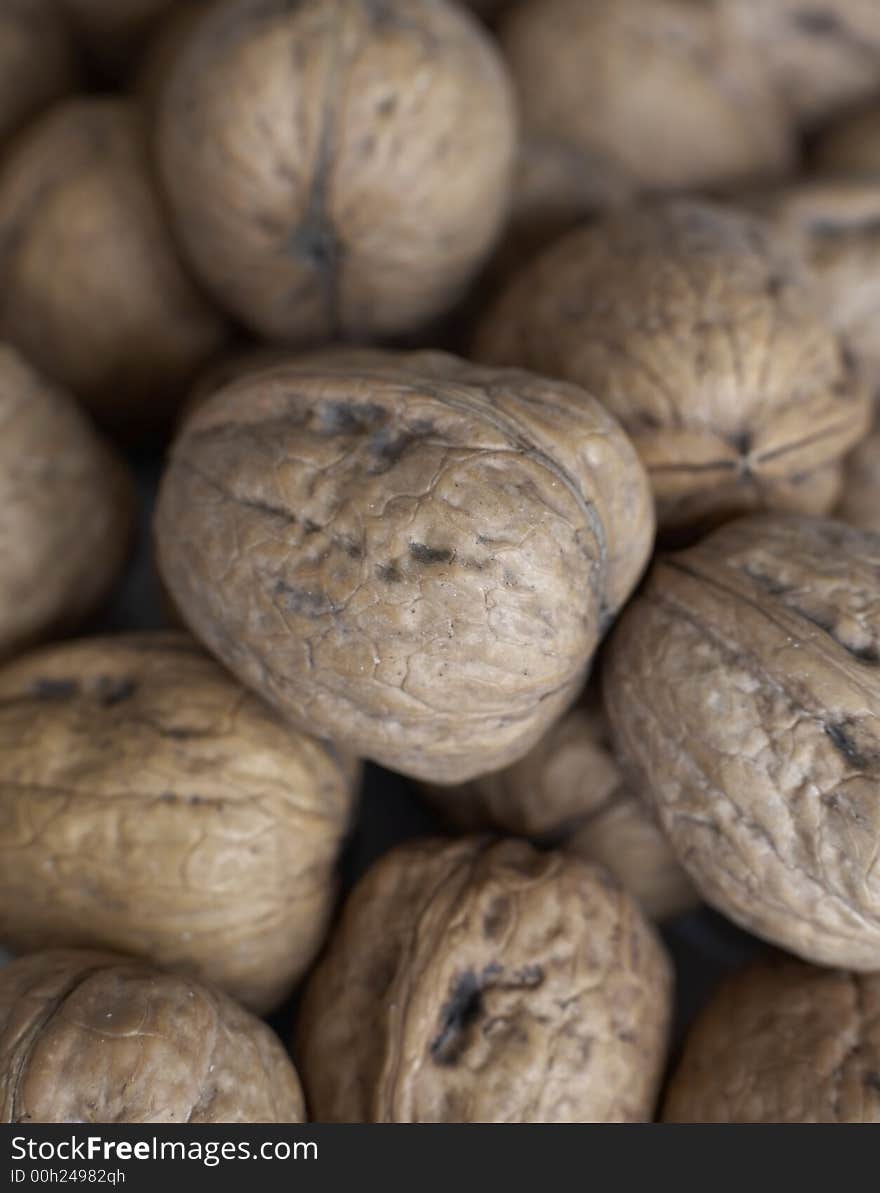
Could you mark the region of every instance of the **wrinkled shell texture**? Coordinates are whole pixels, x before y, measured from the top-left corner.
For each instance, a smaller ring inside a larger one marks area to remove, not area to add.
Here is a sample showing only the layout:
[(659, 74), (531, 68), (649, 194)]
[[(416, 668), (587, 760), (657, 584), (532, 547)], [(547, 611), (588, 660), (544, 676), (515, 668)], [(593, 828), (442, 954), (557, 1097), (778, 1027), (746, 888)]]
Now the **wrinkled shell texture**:
[(393, 354), (362, 350), (270, 369), (230, 384), (188, 419), (174, 447), (156, 511), (159, 561), (168, 589), (192, 631), (241, 679), (307, 729), (418, 779), (455, 782), (503, 765), (524, 754), (578, 694), (600, 635), (634, 586), (651, 548), (653, 525), (647, 482), (632, 449), (614, 421), (581, 390), (519, 372), (485, 369), (440, 353)]
[(391, 851), (371, 870), (351, 896), (330, 947), (306, 989), (298, 1031), (300, 1068), (311, 1113), (319, 1121), (386, 1122), (573, 1122), (643, 1121), (651, 1117), (664, 1061), (671, 995), (671, 971), (660, 943), (635, 904), (602, 871), (560, 854), (539, 854), (524, 842), (491, 843), (466, 837), (455, 841), (421, 841)]
[(0, 273), (5, 281), (0, 299), (0, 332), (23, 349), (31, 359), (103, 415), (122, 420), (141, 412), (147, 419), (173, 397), (225, 337), (224, 325), (193, 286), (176, 257), (152, 187), (136, 107), (125, 99), (97, 97), (65, 101), (41, 118), (16, 143), (0, 171)]
[(776, 957), (755, 964), (728, 980), (700, 1015), (686, 1042), (683, 1057), (671, 1082), (664, 1108), (664, 1121), (728, 1123), (880, 1123), (880, 977), (814, 968), (789, 958)]
[(455, 787), (427, 786), (424, 791), (433, 805), (455, 825), (470, 830), (497, 830), (559, 845), (567, 853), (602, 864), (656, 919), (675, 914), (695, 904), (697, 896), (645, 802), (625, 784), (610, 747), (607, 728), (599, 707), (576, 707), (552, 727), (526, 757), (506, 768)]
[(28, 120), (57, 97), (73, 89), (77, 80), (75, 56), (68, 32), (62, 22), (52, 0), (0, 0), (0, 146)]
[(500, 38), (520, 100), (522, 124), (527, 135), (608, 161), (641, 188), (666, 190), (733, 182), (783, 171), (792, 157), (788, 121), (750, 47), (730, 35), (715, 6), (698, 0), (521, 0), (501, 21)]
[(880, 176), (880, 107), (875, 102), (870, 107), (849, 115), (829, 127), (816, 137), (812, 145), (810, 159), (814, 169), (821, 173), (835, 176)]
[(72, 626), (96, 608), (120, 573), (127, 555), (132, 521), (131, 481), (120, 459), (100, 439), (73, 400), (40, 377), (13, 348), (0, 342), (0, 615), (0, 659), (51, 634)]
[(847, 459), (842, 498), (836, 510), (836, 517), (849, 524), (867, 531), (880, 533), (880, 430), (875, 429), (873, 433), (859, 445)]
[(880, 737), (880, 538), (836, 522), (766, 515), (729, 524), (693, 548), (658, 560), (641, 592), (617, 624), (605, 661), (604, 688), (607, 710), (620, 754), (635, 767), (679, 858), (706, 899), (745, 928), (809, 960), (861, 970), (880, 969), (880, 876), (875, 865), (880, 841), (880, 808), (876, 799)]
[(513, 102), (499, 56), (473, 16), (440, 0), (309, 0), (293, 6), (283, 0), (228, 0), (212, 10), (177, 56), (159, 105), (159, 162), (180, 239), (200, 277), (230, 311), (263, 336), (293, 343), (382, 335), (414, 328), (450, 305), (491, 247), (506, 210), (515, 146)]
[(729, 21), (732, 34), (751, 43), (750, 52), (763, 62), (771, 81), (797, 119), (806, 124), (817, 123), (880, 89), (880, 9), (875, 0), (718, 0)]
[(210, 980), (259, 1012), (277, 1005), (308, 966), (321, 943), (336, 893), (335, 864), (352, 805), (350, 773), (322, 744), (287, 727), (255, 697), (243, 690), (184, 635), (142, 634), (84, 641), (45, 649), (0, 669), (0, 943), (15, 952), (62, 945), (115, 948)]
[(18, 959), (0, 969), (0, 1123), (294, 1123), (304, 1121), (304, 1105), (298, 1078), (279, 1042), (268, 1027), (217, 990), (116, 955), (60, 949)]
[(835, 336), (826, 326), (800, 263), (776, 242), (772, 225), (756, 216), (698, 202), (680, 200), (610, 214), (597, 224), (568, 233), (517, 275), (488, 314), (477, 337), (477, 357), (495, 365), (517, 365), (584, 385), (619, 419), (633, 441), (652, 480), (661, 528), (687, 525), (760, 507), (821, 514), (829, 511), (840, 490), (840, 458), (868, 431), (870, 396), (851, 374)]

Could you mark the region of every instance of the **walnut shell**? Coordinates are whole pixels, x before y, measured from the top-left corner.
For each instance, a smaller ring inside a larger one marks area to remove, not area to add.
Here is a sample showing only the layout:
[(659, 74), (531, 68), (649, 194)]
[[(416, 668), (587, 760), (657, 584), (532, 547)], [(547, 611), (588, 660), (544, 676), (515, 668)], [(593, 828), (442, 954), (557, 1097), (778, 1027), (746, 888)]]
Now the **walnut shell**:
[(318, 1121), (373, 1122), (574, 1122), (642, 1121), (651, 1117), (664, 1062), (671, 997), (671, 970), (660, 942), (632, 900), (596, 868), (560, 854), (539, 854), (524, 842), (469, 839), (416, 841), (384, 855), (350, 897), (328, 951), (306, 988), (298, 1026), (299, 1060), (311, 1112)]
[(877, 178), (880, 174), (880, 106), (876, 101), (866, 108), (847, 115), (825, 129), (814, 138), (811, 151), (811, 164), (818, 173), (832, 176)]
[(320, 743), (285, 726), (273, 712), (237, 684), (183, 635), (149, 633), (87, 640), (45, 649), (0, 669), (0, 943), (15, 952), (65, 945), (119, 949), (212, 982), (261, 1013), (277, 1005), (311, 962), (323, 939), (336, 893), (335, 864), (352, 805), (352, 768)]
[(659, 919), (677, 914), (695, 905), (698, 897), (645, 802), (625, 783), (609, 743), (607, 726), (599, 705), (577, 706), (552, 727), (525, 758), (500, 771), (485, 775), (459, 786), (424, 785), (422, 790), (433, 806), (455, 826), (469, 830), (496, 830), (558, 845), (565, 853), (602, 864), (651, 916)]
[(442, 0), (332, 0), (227, 0), (211, 10), (175, 58), (158, 106), (159, 163), (179, 238), (199, 276), (228, 310), (264, 337), (294, 343), (385, 335), (413, 329), (450, 306), (490, 249), (505, 213), (515, 146), (513, 104), (500, 56), (473, 16)]
[(78, 72), (71, 37), (54, 0), (0, 0), (0, 145), (48, 104), (75, 87)]
[(847, 459), (842, 497), (835, 512), (838, 519), (863, 530), (880, 533), (880, 427), (875, 429)]
[(728, 21), (732, 38), (744, 40), (748, 54), (761, 64), (789, 109), (801, 123), (809, 125), (825, 119), (880, 89), (880, 9), (875, 0), (719, 0), (718, 6)]
[(880, 969), (880, 877), (874, 864), (880, 843), (880, 806), (876, 798), (880, 755), (880, 538), (833, 521), (766, 515), (730, 523), (691, 549), (658, 560), (641, 592), (616, 625), (604, 664), (604, 695), (616, 745), (638, 775), (679, 858), (705, 899), (749, 930), (811, 961), (861, 970)]
[(851, 373), (832, 331), (825, 324), (801, 263), (776, 242), (772, 225), (752, 215), (686, 199), (621, 211), (563, 237), (516, 276), (489, 313), (477, 338), (477, 357), (495, 365), (515, 364), (584, 385), (618, 417), (633, 441), (652, 480), (661, 528), (687, 527), (761, 507), (812, 513), (828, 513), (839, 493), (841, 457), (868, 431), (870, 396)]
[(70, 397), (39, 376), (12, 347), (0, 342), (0, 617), (0, 659), (43, 639), (73, 627), (96, 609), (118, 577), (127, 558), (133, 520), (133, 484), (123, 461), (103, 442)]
[(22, 348), (43, 370), (64, 384), (102, 416), (117, 424), (161, 421), (201, 363), (216, 351), (225, 336), (225, 326), (196, 290), (178, 262), (153, 191), (136, 106), (130, 101), (109, 97), (73, 99), (53, 108), (19, 138), (0, 169), (0, 273), (5, 281), (0, 296), (0, 333)]
[(298, 1078), (283, 1048), (268, 1027), (217, 990), (115, 954), (59, 949), (21, 958), (0, 969), (0, 1123), (303, 1123), (304, 1105)]
[(780, 955), (754, 964), (725, 982), (698, 1019), (687, 1038), (683, 1056), (668, 1090), (663, 1121), (729, 1123), (880, 1123), (880, 977), (818, 969)]
[(444, 354), (363, 351), (317, 355), (242, 378), (220, 391), (188, 419), (173, 449), (158, 499), (157, 524), (159, 564), (173, 599), (192, 630), (238, 677), (310, 731), (344, 743), (351, 751), (421, 779), (456, 782), (504, 765), (525, 753), (578, 694), (600, 636), (632, 589), (651, 549), (653, 522), (647, 483), (634, 451), (613, 420), (580, 389), (513, 371), (486, 369)]
[(565, 144), (573, 151), (608, 160), (636, 186), (652, 190), (674, 190), (730, 183), (787, 170), (793, 157), (789, 120), (754, 55), (739, 38), (731, 37), (715, 5), (692, 0), (524, 0), (502, 18), (499, 36), (518, 94), (524, 131), (529, 138)]

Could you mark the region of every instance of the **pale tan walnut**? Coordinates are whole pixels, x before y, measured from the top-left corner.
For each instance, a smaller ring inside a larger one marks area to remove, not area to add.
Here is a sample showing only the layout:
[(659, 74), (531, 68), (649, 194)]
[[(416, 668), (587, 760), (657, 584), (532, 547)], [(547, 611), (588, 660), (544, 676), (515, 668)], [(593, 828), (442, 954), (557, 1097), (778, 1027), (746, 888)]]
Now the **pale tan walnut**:
[(413, 777), (452, 783), (498, 768), (525, 754), (578, 694), (600, 637), (636, 583), (654, 540), (648, 483), (632, 447), (613, 419), (581, 389), (517, 371), (486, 369), (441, 353), (394, 353), (363, 349), (315, 356), (238, 379), (193, 413), (174, 445), (160, 491), (156, 521), (160, 567), (172, 597), (191, 629), (230, 670), (304, 728)]
[(422, 791), (434, 807), (456, 827), (472, 830), (496, 830), (551, 844), (576, 857), (602, 864), (650, 915), (661, 920), (695, 906), (698, 897), (647, 805), (625, 781), (611, 749), (605, 718), (596, 701), (570, 710), (524, 758), (508, 767), (457, 786), (423, 785)]
[(880, 106), (876, 102), (868, 107), (847, 115), (825, 129), (814, 139), (811, 150), (810, 163), (816, 171), (834, 177), (880, 177)]
[(423, 840), (390, 851), (372, 868), (351, 895), (325, 956), (307, 985), (297, 1029), (297, 1056), (312, 1117), (321, 1122), (627, 1122), (651, 1119), (664, 1064), (671, 1005), (672, 975), (663, 947), (637, 906), (602, 870), (561, 854), (539, 853), (523, 841)]
[(693, 1025), (666, 1097), (663, 1117), (666, 1122), (755, 1123), (880, 1123), (880, 976), (819, 969), (781, 955), (759, 961), (726, 981)]
[(320, 0), (226, 0), (211, 9), (176, 56), (158, 105), (158, 148), (161, 173), (180, 240), (194, 268), (219, 301), (249, 327), (267, 338), (304, 345), (329, 339), (382, 336), (415, 328), (451, 306), (490, 249), (506, 211), (515, 146), (513, 100), (500, 56), (474, 17), (444, 0)]
[(588, 162), (604, 158), (639, 188), (665, 190), (724, 184), (787, 171), (793, 158), (789, 119), (750, 47), (730, 34), (715, 5), (698, 0), (523, 0), (502, 18), (499, 37), (519, 97), (523, 130), (529, 139), (543, 139), (586, 155)]
[(777, 508), (812, 513), (828, 513), (839, 493), (841, 457), (868, 432), (871, 402), (822, 316), (807, 267), (780, 241), (772, 223), (750, 214), (692, 200), (672, 200), (621, 210), (561, 238), (517, 274), (488, 313), (477, 336), (476, 356), (492, 365), (517, 365), (584, 385), (623, 423), (652, 479), (660, 528), (688, 527), (757, 508)]
[(876, 429), (861, 443), (847, 459), (842, 496), (836, 510), (836, 515), (840, 520), (864, 530), (880, 534), (880, 429)]
[(880, 806), (876, 797), (880, 759), (880, 537), (829, 520), (766, 515), (731, 522), (689, 550), (659, 558), (641, 591), (615, 627), (604, 664), (604, 695), (616, 746), (650, 796), (677, 856), (706, 900), (742, 926), (808, 960), (860, 970), (880, 969), (880, 880), (875, 863), (880, 843)]
[(202, 362), (218, 349), (225, 336), (225, 325), (187, 277), (175, 253), (152, 184), (142, 130), (134, 103), (111, 96), (67, 100), (44, 115), (17, 140), (0, 170), (0, 333), (23, 349), (46, 372), (64, 384), (101, 416), (116, 424), (138, 424), (162, 420)]
[(0, 0), (0, 146), (27, 121), (60, 96), (72, 90), (78, 81), (76, 58), (69, 31), (54, 0)]
[(838, 333), (868, 386), (875, 392), (880, 388), (880, 178), (854, 177), (814, 178), (747, 200), (764, 211), (774, 222), (778, 234), (787, 238), (793, 249), (802, 255), (813, 276), (816, 293), (827, 323)]
[(118, 578), (127, 559), (134, 518), (133, 482), (120, 457), (102, 440), (72, 398), (36, 373), (14, 348), (0, 341), (0, 606), (0, 659), (52, 635), (69, 630), (96, 610)]
[(146, 633), (83, 640), (38, 651), (0, 669), (0, 942), (15, 953), (65, 945), (118, 949), (213, 982), (258, 1012), (276, 1007), (310, 963), (322, 942), (336, 894), (335, 865), (352, 809), (354, 767), (325, 745), (290, 728), (183, 635)]
[(727, 18), (732, 37), (745, 41), (748, 52), (764, 69), (796, 119), (807, 126), (823, 120), (880, 90), (880, 8), (875, 0), (717, 0), (716, 6)]
[(303, 1123), (305, 1112), (300, 1082), (281, 1044), (268, 1027), (216, 989), (113, 953), (54, 949), (16, 960), (0, 968), (0, 1123)]
[(69, 18), (91, 60), (114, 79), (122, 78), (148, 42), (155, 27), (172, 9), (183, 6), (184, 0), (56, 0)]

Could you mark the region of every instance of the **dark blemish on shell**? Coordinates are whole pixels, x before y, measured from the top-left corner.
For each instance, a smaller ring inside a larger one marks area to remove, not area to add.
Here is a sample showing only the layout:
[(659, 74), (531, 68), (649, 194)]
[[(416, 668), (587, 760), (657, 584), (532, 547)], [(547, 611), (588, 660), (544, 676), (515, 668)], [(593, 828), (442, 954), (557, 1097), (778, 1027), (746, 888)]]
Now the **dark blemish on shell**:
[(814, 36), (827, 36), (840, 33), (842, 29), (839, 21), (833, 13), (819, 9), (805, 9), (793, 14), (793, 24), (802, 31)]
[(243, 508), (252, 509), (269, 517), (280, 520), (290, 524), (295, 524), (296, 520), (295, 516), (287, 510), (282, 507), (257, 499), (241, 499), (240, 504)]
[(137, 686), (132, 679), (106, 676), (100, 676), (97, 682), (97, 697), (102, 707), (111, 707), (130, 699), (136, 691)]
[(873, 1071), (869, 1071), (864, 1075), (863, 1082), (864, 1086), (875, 1093), (880, 1094), (880, 1073)]
[(747, 566), (745, 571), (749, 578), (753, 580), (767, 593), (774, 596), (780, 596), (792, 591), (792, 586), (762, 572), (753, 567)]
[(379, 579), (387, 583), (398, 583), (403, 579), (403, 575), (395, 563), (384, 563), (377, 566), (376, 572)]
[(374, 430), (387, 423), (389, 416), (386, 408), (374, 403), (353, 403), (341, 401), (325, 402), (319, 409), (321, 429), (325, 434), (356, 434)]
[(41, 678), (36, 681), (33, 687), (33, 693), (38, 700), (45, 701), (63, 700), (73, 698), (79, 694), (80, 688), (78, 681), (69, 679), (59, 679)]
[(506, 896), (499, 895), (494, 897), (485, 914), (483, 921), (483, 935), (490, 940), (497, 940), (509, 919), (510, 911), (510, 901)]
[(435, 548), (419, 542), (410, 542), (409, 547), (409, 553), (416, 562), (427, 565), (451, 563), (455, 557), (455, 552), (448, 548)]
[(338, 608), (325, 592), (293, 585), (278, 579), (273, 590), (273, 595), (278, 603), (285, 611), (306, 617), (317, 617), (337, 612)]
[(442, 1008), (438, 1030), (429, 1046), (429, 1052), (435, 1063), (446, 1066), (455, 1065), (465, 1049), (470, 1031), (483, 1014), (482, 994), (479, 980), (473, 970), (467, 970), (454, 981), (449, 998)]
[(846, 723), (829, 723), (824, 726), (825, 733), (836, 750), (847, 763), (856, 769), (865, 770), (870, 769), (871, 761), (862, 752), (851, 737), (849, 728)]
[(307, 519), (303, 525), (303, 531), (305, 535), (309, 536), (321, 531), (322, 527), (310, 519)]
[(744, 456), (748, 455), (751, 450), (753, 441), (751, 432), (747, 431), (743, 431), (729, 437), (731, 444), (736, 451)]

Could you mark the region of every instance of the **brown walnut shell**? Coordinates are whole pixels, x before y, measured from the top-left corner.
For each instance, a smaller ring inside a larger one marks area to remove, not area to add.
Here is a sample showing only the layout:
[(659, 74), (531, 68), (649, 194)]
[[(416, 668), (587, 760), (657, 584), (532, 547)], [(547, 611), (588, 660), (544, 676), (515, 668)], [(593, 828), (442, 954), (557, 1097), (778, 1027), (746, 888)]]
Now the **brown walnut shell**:
[(841, 520), (863, 530), (880, 533), (880, 427), (875, 429), (847, 459), (842, 497), (834, 514)]
[(880, 106), (876, 101), (868, 107), (847, 115), (826, 128), (813, 139), (810, 157), (811, 164), (818, 173), (835, 177), (880, 177)]
[(565, 146), (592, 161), (604, 158), (637, 187), (650, 190), (674, 190), (730, 183), (786, 171), (793, 157), (789, 121), (762, 68), (740, 38), (731, 37), (715, 5), (692, 0), (523, 0), (503, 16), (499, 36), (519, 98), (523, 129), (528, 138)]
[(54, 0), (0, 0), (0, 145), (51, 102), (75, 87), (78, 73), (71, 37)]
[(298, 1026), (299, 1061), (311, 1113), (319, 1121), (370, 1122), (576, 1122), (642, 1121), (651, 1117), (664, 1062), (671, 997), (671, 971), (662, 946), (635, 903), (599, 869), (560, 854), (540, 854), (524, 842), (465, 838), (454, 841), (422, 840), (393, 850), (378, 862), (352, 893), (328, 950), (306, 989)]
[(686, 1039), (683, 1057), (671, 1081), (664, 1107), (665, 1122), (758, 1123), (880, 1123), (880, 976), (819, 969), (779, 955), (756, 963), (726, 981), (703, 1011)]
[(868, 431), (870, 398), (849, 367), (837, 339), (823, 319), (805, 266), (776, 241), (772, 224), (752, 215), (688, 199), (610, 213), (598, 222), (565, 235), (515, 277), (489, 313), (477, 338), (477, 356), (493, 365), (517, 365), (584, 385), (619, 419), (633, 441), (652, 480), (660, 528), (688, 527), (762, 507), (826, 514), (839, 494), (841, 457)]
[(303, 1123), (304, 1106), (300, 1082), (283, 1048), (269, 1028), (218, 990), (119, 955), (79, 950), (53, 950), (22, 958), (0, 968), (0, 1123)]
[(524, 758), (504, 769), (456, 786), (423, 785), (422, 790), (432, 806), (457, 828), (473, 831), (495, 830), (558, 846), (567, 854), (603, 865), (652, 917), (662, 919), (691, 908), (697, 901), (696, 893), (645, 801), (625, 781), (613, 754), (604, 717), (597, 702), (576, 706), (555, 724)]
[(12, 347), (0, 341), (0, 610), (0, 659), (54, 634), (68, 630), (96, 610), (119, 575), (128, 555), (133, 519), (133, 483), (123, 462), (103, 441), (71, 398), (36, 373)]
[(150, 633), (86, 640), (42, 650), (0, 669), (0, 944), (16, 952), (56, 946), (106, 947), (121, 950), (213, 982), (260, 1013), (278, 1005), (313, 959), (322, 942), (336, 894), (335, 866), (352, 805), (352, 768), (321, 743), (291, 729), (183, 635)]
[(194, 287), (178, 261), (152, 185), (137, 109), (131, 101), (106, 96), (69, 100), (44, 115), (17, 140), (0, 170), (0, 275), (5, 279), (0, 299), (0, 333), (20, 347), (39, 366), (70, 389), (100, 415), (115, 424), (160, 422), (202, 362), (218, 349), (225, 336), (225, 326)]
[(387, 335), (415, 328), (450, 307), (490, 249), (506, 212), (515, 145), (513, 102), (501, 60), (488, 36), (471, 15), (443, 0), (307, 0), (227, 0), (211, 9), (176, 56), (159, 102), (158, 141), (160, 169), (181, 244), (205, 285), (230, 312), (264, 337), (297, 344)]
[(647, 481), (631, 446), (614, 421), (580, 389), (515, 371), (487, 369), (438, 353), (388, 353), (365, 350), (323, 354), (238, 379), (194, 412), (181, 430), (162, 484), (157, 511), (158, 558), (169, 592), (193, 632), (240, 678), (308, 730), (404, 773), (433, 781), (458, 782), (521, 757), (577, 696), (600, 636), (635, 584), (651, 548), (653, 524)]
[(744, 927), (806, 959), (859, 970), (880, 969), (880, 875), (875, 864), (880, 844), (880, 807), (876, 795), (880, 769), (880, 538), (830, 520), (765, 515), (732, 522), (690, 549), (658, 559), (643, 588), (615, 627), (605, 660), (603, 692), (619, 755), (633, 766), (641, 789), (649, 793), (676, 854), (707, 901)]

